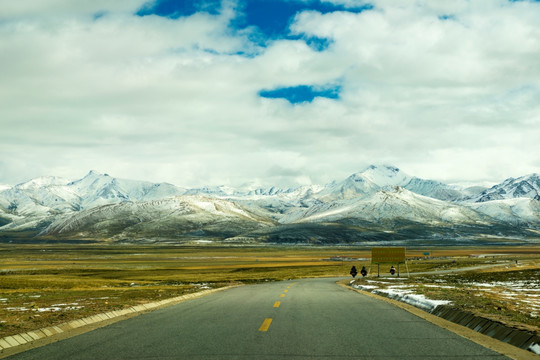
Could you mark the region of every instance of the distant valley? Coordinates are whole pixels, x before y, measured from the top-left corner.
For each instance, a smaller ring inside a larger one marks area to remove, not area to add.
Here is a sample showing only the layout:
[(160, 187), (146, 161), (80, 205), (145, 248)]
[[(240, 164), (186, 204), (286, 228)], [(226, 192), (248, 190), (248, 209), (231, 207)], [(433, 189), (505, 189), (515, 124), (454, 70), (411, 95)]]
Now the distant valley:
[(82, 178), (74, 181), (53, 177), (41, 177), (13, 186), (0, 187), (0, 240), (4, 242), (59, 241), (100, 241), (142, 243), (195, 243), (213, 242), (231, 244), (388, 244), (435, 245), (540, 242), (540, 175), (534, 174), (508, 179), (490, 188), (480, 186), (462, 187), (408, 175), (396, 167), (372, 165), (344, 179), (325, 184), (286, 189), (276, 187), (255, 189), (235, 189), (227, 187), (182, 188), (166, 183), (158, 183), (121, 179), (92, 171)]

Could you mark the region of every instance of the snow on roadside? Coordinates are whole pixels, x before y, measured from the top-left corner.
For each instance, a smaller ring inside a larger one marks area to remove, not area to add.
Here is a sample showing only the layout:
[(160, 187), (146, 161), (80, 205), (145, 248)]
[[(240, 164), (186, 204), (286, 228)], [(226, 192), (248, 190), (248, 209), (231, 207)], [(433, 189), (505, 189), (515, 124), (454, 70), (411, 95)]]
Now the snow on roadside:
[(432, 312), (437, 306), (442, 305), (446, 305), (451, 303), (451, 301), (445, 300), (434, 300), (426, 298), (424, 295), (419, 294), (415, 294), (410, 291), (397, 291), (393, 289), (380, 289), (371, 291), (376, 294), (384, 294), (388, 297), (414, 306), (427, 311)]
[(372, 285), (358, 285), (352, 284), (352, 287), (362, 290), (366, 290), (376, 294), (381, 294), (389, 298), (403, 302), (427, 311), (431, 312), (438, 306), (451, 304), (451, 301), (445, 300), (434, 300), (427, 298), (423, 295), (419, 294), (415, 294), (412, 290), (403, 286), (391, 286), (386, 289), (380, 289), (376, 286)]
[(536, 343), (533, 344), (529, 346), (529, 350), (536, 354), (540, 354), (540, 344)]
[(24, 312), (28, 311), (39, 312), (55, 312), (69, 310), (79, 310), (85, 307), (81, 306), (77, 303), (70, 304), (54, 304), (48, 307), (8, 307), (4, 310), (13, 311), (17, 311)]

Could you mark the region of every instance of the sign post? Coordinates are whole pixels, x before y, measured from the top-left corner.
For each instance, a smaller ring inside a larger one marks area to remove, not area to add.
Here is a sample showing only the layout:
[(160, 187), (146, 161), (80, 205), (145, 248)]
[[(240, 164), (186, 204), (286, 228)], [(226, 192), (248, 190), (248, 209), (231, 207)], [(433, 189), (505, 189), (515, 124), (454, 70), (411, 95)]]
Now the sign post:
[(380, 272), (379, 268), (380, 264), (397, 264), (397, 273), (399, 278), (399, 267), (400, 263), (405, 263), (407, 268), (407, 273), (409, 277), (408, 266), (406, 260), (405, 254), (406, 250), (405, 247), (380, 247), (376, 248), (372, 248), (371, 264), (377, 264), (378, 270), (378, 277), (380, 276)]

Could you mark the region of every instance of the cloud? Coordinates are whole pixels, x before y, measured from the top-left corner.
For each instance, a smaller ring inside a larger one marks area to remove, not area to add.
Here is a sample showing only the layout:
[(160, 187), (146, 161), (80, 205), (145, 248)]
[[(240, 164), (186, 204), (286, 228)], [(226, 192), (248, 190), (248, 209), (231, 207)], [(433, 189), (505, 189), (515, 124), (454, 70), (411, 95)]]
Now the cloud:
[[(93, 169), (123, 177), (170, 182), (182, 186), (241, 184), (255, 179), (262, 184), (278, 183), (290, 186), (344, 177), (370, 163), (392, 163), (410, 173), (441, 180), (496, 180), (538, 171), (540, 127), (540, 24), (539, 2), (475, 1), (434, 2), (430, 1), (332, 1), (294, 2), (294, 11), (284, 11), (278, 27), (271, 31), (249, 17), (241, 2), (227, 1), (209, 8), (194, 7), (182, 13), (172, 7), (170, 13), (136, 15), (142, 9), (153, 9), (146, 1), (97, 1), (81, 4), (70, 1), (36, 0), (6, 3), (0, 16), (0, 148), (0, 183), (17, 183), (44, 174), (78, 177)], [(296, 103), (287, 93), (304, 90), (307, 96)], [(320, 38), (321, 47), (309, 42)]]
[(306, 10), (314, 11), (323, 14), (339, 11), (358, 13), (372, 9), (371, 4), (345, 5), (328, 1), (312, 0), (276, 0), (272, 1), (262, 0), (238, 0), (238, 15), (232, 22), (232, 26), (236, 28), (250, 28), (255, 29), (259, 36), (262, 35), (263, 43), (268, 39), (290, 39), (289, 26), (294, 20), (295, 15)]
[(141, 7), (145, 0), (117, 0), (113, 2), (105, 0), (96, 0), (85, 2), (75, 2), (68, 0), (29, 0), (27, 1), (11, 1), (2, 4), (2, 11), (0, 14), (0, 19), (11, 20), (15, 19), (24, 20), (30, 20), (66, 17), (75, 17), (88, 15), (92, 15), (102, 12), (111, 12), (115, 13), (122, 12), (132, 12)]

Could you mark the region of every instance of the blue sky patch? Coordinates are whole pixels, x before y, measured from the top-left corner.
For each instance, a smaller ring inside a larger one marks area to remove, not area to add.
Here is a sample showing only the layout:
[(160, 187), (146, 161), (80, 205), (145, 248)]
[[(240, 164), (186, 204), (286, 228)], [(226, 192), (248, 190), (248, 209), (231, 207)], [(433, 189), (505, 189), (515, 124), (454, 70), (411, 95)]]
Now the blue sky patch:
[(311, 102), (317, 97), (323, 97), (331, 99), (339, 99), (339, 95), (341, 90), (341, 85), (324, 87), (325, 88), (305, 85), (298, 86), (279, 88), (271, 90), (261, 90), (258, 95), (264, 98), (277, 99), (282, 98), (287, 100), (292, 104)]
[(104, 11), (100, 11), (93, 14), (93, 20), (97, 20), (103, 17), (108, 13)]
[(158, 0), (148, 2), (140, 9), (137, 11), (136, 15), (140, 16), (151, 15), (156, 15), (164, 17), (168, 17), (174, 19), (187, 16), (190, 16), (198, 12), (206, 12), (213, 15), (219, 15), (221, 8), (221, 0)]
[(285, 39), (292, 40), (302, 40), (306, 42), (306, 44), (314, 50), (320, 52), (326, 50), (333, 42), (333, 40), (328, 38), (324, 38), (311, 36), (299, 35), (292, 35), (294, 36), (289, 36), (285, 37)]
[(456, 20), (456, 17), (453, 15), (446, 14), (438, 16), (439, 20), (445, 21), (446, 20)]
[(308, 10), (317, 11), (323, 14), (339, 11), (345, 11), (357, 13), (364, 11), (373, 9), (373, 5), (367, 4), (360, 7), (353, 7), (349, 8), (342, 5), (337, 5), (319, 0), (245, 0), (239, 2), (241, 14), (232, 22), (233, 28), (242, 29), (253, 26), (257, 27), (265, 37), (273, 39), (287, 37), (289, 32), (289, 26), (295, 15), (299, 12)]
[[(332, 4), (323, 0), (237, 0), (237, 13), (235, 18), (231, 20), (230, 29), (234, 32), (249, 29), (255, 29), (251, 32), (250, 40), (260, 46), (265, 46), (269, 40), (283, 39), (294, 40), (304, 40), (312, 48), (318, 52), (327, 49), (332, 40), (322, 38), (306, 37), (302, 34), (291, 35), (288, 28), (297, 13), (309, 10), (319, 12), (323, 14), (339, 11), (358, 13), (373, 9), (373, 5), (369, 4), (354, 7)], [(222, 0), (157, 0), (148, 2), (135, 13), (139, 16), (156, 15), (175, 19), (193, 15), (199, 12), (204, 12), (214, 15), (219, 15), (222, 8)]]

